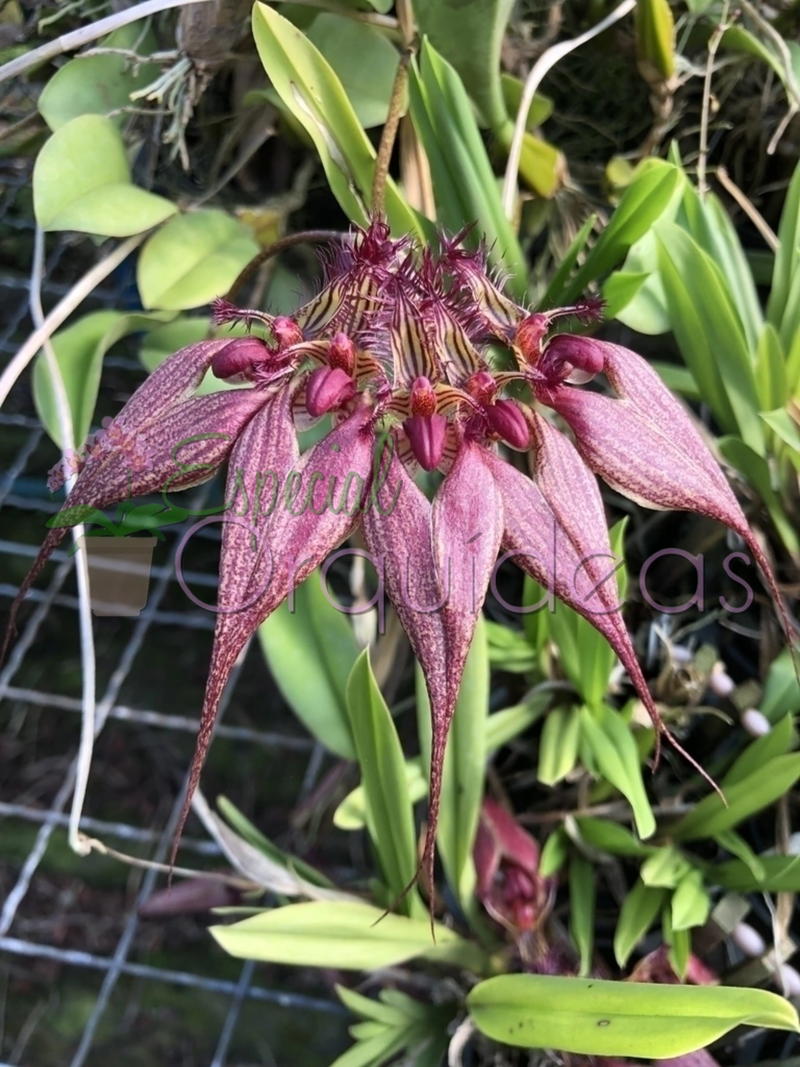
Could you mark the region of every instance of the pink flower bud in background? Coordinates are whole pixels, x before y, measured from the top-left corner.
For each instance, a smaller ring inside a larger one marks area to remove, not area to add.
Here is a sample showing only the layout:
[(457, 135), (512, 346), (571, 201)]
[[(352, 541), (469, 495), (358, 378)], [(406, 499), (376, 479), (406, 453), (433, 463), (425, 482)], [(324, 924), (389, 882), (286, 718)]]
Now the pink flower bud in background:
[(252, 379), (255, 366), (269, 359), (272, 353), (264, 341), (253, 337), (236, 338), (216, 353), (211, 362), (212, 373), (221, 380), (244, 382)]
[(539, 871), (540, 849), (536, 842), (496, 800), (487, 796), (483, 802), (473, 852), (477, 877), (476, 896), (492, 917), (506, 927), (516, 932), (535, 930), (550, 912), (555, 894), (555, 879), (542, 877)]

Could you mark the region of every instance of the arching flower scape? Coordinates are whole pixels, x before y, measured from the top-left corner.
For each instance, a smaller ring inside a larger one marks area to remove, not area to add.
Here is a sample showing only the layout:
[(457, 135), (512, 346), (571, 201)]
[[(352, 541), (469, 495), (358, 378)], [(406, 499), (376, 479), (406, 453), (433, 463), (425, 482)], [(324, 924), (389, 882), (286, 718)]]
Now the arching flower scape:
[[(215, 323), (245, 321), (252, 330), (246, 338), (202, 341), (178, 352), (157, 368), (126, 404), (118, 418), (150, 460), (148, 469), (131, 470), (123, 455), (108, 447), (88, 457), (65, 506), (106, 507), (131, 495), (184, 488), (206, 481), (225, 460), (229, 461), (214, 645), (184, 820), (206, 756), (221, 695), (235, 661), (257, 626), (358, 526), (426, 677), (433, 719), (429, 816), (422, 864), (432, 867), (445, 745), (470, 644), (498, 555), (503, 554), (595, 626), (616, 651), (659, 733), (665, 732), (621, 616), (604, 511), (595, 475), (643, 506), (694, 511), (727, 524), (745, 540), (780, 606), (774, 577), (725, 478), (683, 409), (644, 360), (625, 347), (552, 330), (567, 315), (586, 322), (599, 318), (602, 302), (591, 299), (575, 307), (532, 313), (511, 301), (487, 271), (485, 255), (464, 250), (463, 235), (440, 240), (437, 250), (416, 248), (410, 238), (392, 239), (384, 222), (376, 220), (365, 230), (357, 229), (328, 253), (322, 291), (290, 317), (240, 310), (221, 300), (215, 304)], [(332, 431), (300, 456), (297, 430), (331, 414)], [(51, 529), (12, 611), (66, 533), (66, 526)], [(244, 388), (194, 396), (197, 386), (208, 372)], [(432, 502), (415, 484), (418, 468), (444, 475)], [(580, 388), (602, 372), (614, 395)], [(506, 449), (528, 454), (529, 475), (503, 455)], [(561, 432), (541, 411), (550, 408), (571, 433)], [(281, 475), (280, 484), (266, 484), (265, 471)]]

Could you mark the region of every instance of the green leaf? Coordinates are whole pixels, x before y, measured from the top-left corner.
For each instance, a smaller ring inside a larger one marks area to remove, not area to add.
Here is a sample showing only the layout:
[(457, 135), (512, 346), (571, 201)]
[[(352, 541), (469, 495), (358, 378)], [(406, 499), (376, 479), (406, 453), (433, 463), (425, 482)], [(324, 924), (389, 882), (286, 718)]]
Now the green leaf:
[(420, 34), (426, 36), (437, 52), (454, 67), (472, 99), (481, 113), (484, 123), (496, 131), (509, 119), (500, 74), (500, 53), (504, 35), (514, 0), (472, 0), (468, 3), (458, 0), (425, 0), (414, 7)]
[[(506, 111), (510, 116), (515, 117), (521, 105), (524, 88), (524, 84), (522, 80), (508, 73), (501, 73), (501, 85)], [(526, 129), (532, 132), (542, 125), (552, 115), (554, 108), (554, 102), (549, 96), (536, 92), (531, 103), (526, 120)], [(440, 48), (441, 54), (446, 54), (444, 50)], [(468, 87), (467, 83), (462, 74), (462, 79)], [(432, 38), (433, 43), (436, 48), (436, 41)]]
[(143, 248), (137, 264), (137, 281), (143, 305), (147, 308), (157, 307), (180, 310), (198, 307), (225, 293), (243, 268), (260, 250), (248, 228), (231, 216), (220, 210), (201, 210), (174, 219), (149, 238)]
[(648, 82), (671, 79), (675, 72), (675, 24), (669, 4), (666, 0), (638, 0), (635, 11), (636, 39), (636, 56), (640, 71), (643, 67)]
[(671, 919), (673, 932), (685, 930), (704, 925), (709, 915), (711, 903), (708, 894), (703, 886), (703, 878), (701, 872), (697, 870), (691, 870), (678, 884), (672, 896), (671, 905)]
[[(160, 66), (146, 62), (136, 69), (129, 58), (121, 55), (96, 55), (92, 56), (79, 56), (69, 61), (52, 75), (46, 83), (39, 97), (37, 107), (52, 131), (56, 130), (74, 118), (84, 114), (107, 115), (131, 104), (130, 94), (137, 89), (148, 85), (160, 74)], [(146, 23), (138, 22), (122, 27), (101, 41), (99, 46), (107, 48), (132, 49), (136, 46), (139, 55), (146, 55), (156, 49), (156, 39), (150, 30), (143, 34)], [(119, 126), (126, 118), (120, 114), (112, 120)]]
[(777, 994), (750, 988), (662, 985), (519, 974), (493, 977), (477, 985), (467, 997), (467, 1008), (476, 1027), (493, 1040), (529, 1048), (550, 1048), (583, 1055), (604, 1056), (628, 1056), (656, 1059), (670, 1058), (702, 1048), (741, 1024), (796, 1031), (800, 1027), (794, 1006)]
[(485, 625), (487, 638), (489, 661), (492, 667), (514, 673), (526, 673), (535, 669), (537, 662), (536, 650), (528, 640), (526, 635), (506, 625), (486, 620)]
[(662, 938), (668, 949), (667, 957), (670, 965), (681, 982), (685, 981), (691, 947), (691, 935), (687, 929), (674, 929), (672, 922), (672, 913), (669, 906), (665, 906), (662, 915)]
[(659, 229), (659, 268), (673, 330), (682, 355), (707, 402), (725, 430), (736, 427), (744, 440), (760, 455), (764, 450), (764, 431), (758, 416), (759, 401), (752, 361), (741, 321), (722, 272), (714, 261), (691, 236), (677, 225), (665, 223)]
[(787, 452), (797, 469), (800, 470), (800, 429), (795, 421), (791, 417), (785, 407), (778, 410), (762, 412), (760, 414), (761, 419), (774, 431), (777, 436), (788, 448)]
[(675, 888), (691, 870), (691, 865), (678, 850), (672, 847), (664, 847), (656, 850), (645, 860), (640, 870), (640, 876), (644, 884), (652, 888)]
[(570, 860), (569, 877), (570, 911), (570, 934), (580, 956), (580, 975), (586, 975), (591, 972), (593, 959), (595, 913), (595, 873), (592, 865), (581, 853), (574, 852)]
[(639, 751), (631, 732), (619, 714), (602, 705), (593, 713), (586, 708), (581, 709), (581, 725), (583, 736), (590, 747), (601, 774), (627, 798), (632, 807), (639, 836), (644, 840), (655, 832), (656, 824), (646, 793), (642, 778)]
[(706, 876), (710, 883), (735, 892), (800, 892), (800, 856), (759, 856), (759, 861), (763, 868), (763, 878), (757, 878), (749, 864), (739, 859), (730, 861), (708, 868)]
[(639, 165), (634, 178), (590, 253), (560, 297), (563, 303), (569, 304), (579, 297), (591, 282), (603, 278), (614, 266), (622, 261), (636, 241), (649, 231), (668, 206), (682, 176), (678, 168), (663, 161), (654, 159)]
[(58, 129), (42, 148), (35, 163), (33, 177), (34, 211), (37, 223), (46, 232), (70, 230), (110, 237), (123, 237), (149, 230), (177, 211), (176, 206), (169, 201), (132, 185), (129, 165), (119, 131), (111, 120), (97, 115), (82, 115)]
[(692, 373), (687, 368), (655, 361), (650, 361), (651, 365), (670, 389), (687, 399), (699, 402), (703, 399)]
[(503, 266), (510, 274), (509, 285), (516, 299), (522, 299), (527, 291), (527, 265), (514, 232), (503, 211), (498, 185), (477, 126), (468, 97), (456, 72), (426, 40), (422, 46), (419, 65), (413, 61), (409, 73), (410, 111), (414, 126), (429, 159), (439, 221), (447, 229), (455, 233), (462, 229), (466, 220), (477, 222), (477, 236), (487, 238), (490, 263)]
[[(778, 334), (772, 324), (767, 322), (763, 327), (758, 343), (756, 363), (756, 378), (762, 418), (768, 421), (764, 413), (772, 413), (774, 409), (784, 409), (788, 399), (785, 359)], [(798, 443), (800, 443), (800, 434), (795, 430)]]
[[(486, 718), (486, 736), (485, 747), (488, 756), (520, 734), (541, 717), (550, 699), (545, 695), (536, 695), (524, 704), (501, 710)], [(337, 808), (333, 818), (334, 824), (342, 830), (360, 830), (365, 824), (366, 804), (363, 787), (359, 786), (348, 795)], [(428, 780), (421, 757), (415, 757), (405, 762), (406, 778), (410, 801), (414, 803), (428, 795)], [(427, 697), (423, 689), (418, 687), (419, 700), (425, 701)]]
[(635, 884), (623, 901), (614, 937), (614, 955), (620, 967), (625, 967), (631, 954), (650, 927), (667, 897), (667, 889), (647, 887), (640, 879)]
[(597, 222), (597, 214), (592, 214), (587, 219), (570, 244), (549, 284), (542, 301), (542, 306), (548, 308), (564, 306), (567, 302), (563, 295), (567, 280), (584, 248)]
[(577, 759), (580, 733), (580, 713), (578, 708), (559, 707), (550, 711), (545, 719), (540, 741), (537, 777), (542, 784), (552, 786), (566, 776), (573, 768)]
[(54, 335), (51, 341), (64, 384), (72, 420), (73, 440), (68, 442), (62, 440), (51, 374), (44, 353), (40, 353), (34, 364), (33, 377), (33, 395), (37, 413), (49, 436), (61, 447), (74, 447), (85, 440), (93, 421), (104, 357), (108, 350), (123, 337), (132, 333), (149, 330), (163, 323), (164, 315), (126, 315), (113, 311), (99, 311), (88, 314)]
[(756, 772), (725, 789), (726, 805), (717, 793), (709, 795), (697, 804), (672, 830), (672, 837), (677, 840), (692, 840), (710, 836), (735, 826), (749, 816), (770, 805), (791, 789), (800, 776), (800, 754), (789, 754), (772, 759)]
[(557, 873), (564, 865), (570, 853), (570, 838), (563, 827), (557, 827), (548, 837), (542, 849), (540, 860), (540, 874), (544, 877), (549, 877)]
[[(368, 651), (364, 650), (356, 660), (347, 683), (346, 698), (352, 733), (366, 797), (366, 817), (368, 830), (379, 859), (388, 888), (393, 898), (399, 897), (414, 878), (418, 868), (412, 808), (408, 793), (402, 749), (393, 720), (372, 673)], [(415, 886), (399, 905), (406, 912), (421, 913), (423, 908)]]
[(796, 676), (790, 650), (786, 647), (772, 663), (768, 672), (760, 709), (770, 722), (775, 723), (782, 716), (800, 711), (800, 684)]
[(796, 337), (798, 324), (795, 314), (786, 314), (791, 307), (792, 290), (797, 286), (797, 279), (800, 274), (800, 164), (795, 169), (785, 201), (778, 232), (780, 245), (776, 253), (770, 294), (767, 306), (767, 318), (780, 334), (784, 349), (788, 350)]
[[(358, 119), (339, 79), (330, 65), (304, 34), (270, 7), (260, 2), (253, 7), (253, 34), (258, 52), (269, 79), (288, 110), (311, 137), (320, 156), (330, 188), (347, 216), (359, 225), (366, 225), (369, 219), (375, 159), (375, 151)], [(386, 184), (385, 211), (394, 235), (413, 233), (424, 238), (423, 223), (408, 205), (390, 178)]]
[(386, 37), (374, 27), (347, 17), (324, 13), (315, 18), (307, 34), (307, 39), (316, 47), (338, 77), (359, 123), (366, 128), (382, 125), (386, 121), (398, 60), (398, 52)]
[(735, 761), (721, 781), (722, 788), (725, 790), (759, 771), (769, 761), (786, 753), (796, 742), (792, 714), (787, 714), (777, 721), (769, 733), (751, 742)]
[(382, 911), (367, 904), (333, 901), (317, 901), (294, 904), (266, 911), (229, 926), (213, 926), (209, 931), (223, 949), (235, 957), (291, 965), (369, 971), (396, 965), (417, 957), (483, 970), (485, 964), (483, 952), (443, 926), (435, 923), (435, 945), (432, 940), (430, 923), (427, 918), (418, 920)]
[(582, 839), (594, 847), (602, 850), (613, 855), (628, 856), (645, 856), (652, 853), (654, 847), (643, 844), (626, 828), (616, 823), (594, 817), (583, 817), (575, 819)]
[(321, 572), (315, 572), (296, 589), (293, 608), (286, 602), (258, 628), (259, 639), (274, 679), (286, 701), (313, 735), (331, 751), (348, 759), (355, 759), (356, 755), (346, 701), (348, 678), (359, 654), (359, 648), (347, 616), (334, 605), (332, 596), (323, 588)]
[(765, 870), (763, 864), (744, 839), (733, 830), (725, 830), (714, 835), (715, 842), (723, 849), (727, 851), (747, 865), (754, 878), (760, 881), (765, 877)]
[(781, 539), (791, 553), (800, 553), (800, 540), (795, 529), (787, 516), (780, 498), (773, 489), (770, 468), (763, 456), (755, 451), (740, 438), (733, 436), (725, 436), (718, 439), (717, 444), (722, 455), (741, 473), (760, 496)]

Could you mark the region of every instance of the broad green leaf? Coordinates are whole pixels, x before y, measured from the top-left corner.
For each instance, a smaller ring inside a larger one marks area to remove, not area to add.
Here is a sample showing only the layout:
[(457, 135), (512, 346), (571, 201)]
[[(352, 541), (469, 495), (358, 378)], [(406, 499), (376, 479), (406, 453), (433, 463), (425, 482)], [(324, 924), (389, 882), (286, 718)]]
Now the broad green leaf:
[(673, 932), (687, 930), (704, 924), (708, 918), (711, 903), (708, 894), (704, 888), (702, 873), (697, 870), (691, 870), (678, 884), (672, 896), (671, 905), (671, 919)]
[(150, 237), (143, 248), (137, 266), (137, 282), (143, 305), (147, 308), (159, 307), (174, 310), (182, 310), (201, 306), (224, 294), (244, 267), (260, 250), (250, 230), (233, 217), (220, 210), (201, 210), (193, 213), (177, 217)]
[(645, 271), (627, 271), (621, 270), (613, 273), (607, 278), (602, 287), (602, 292), (606, 305), (604, 309), (604, 314), (609, 320), (617, 318), (620, 314), (637, 296), (644, 285), (652, 275)]
[(763, 877), (759, 878), (755, 876), (749, 864), (739, 859), (730, 861), (708, 868), (705, 875), (709, 883), (736, 892), (800, 892), (800, 856), (758, 856), (759, 861), (763, 867)]
[[(537, 695), (524, 704), (497, 711), (486, 719), (486, 751), (488, 756), (519, 735), (542, 716), (549, 700), (546, 695)], [(334, 824), (342, 830), (357, 830), (365, 826), (365, 799), (363, 787), (359, 786), (348, 795), (337, 808), (333, 818)], [(410, 801), (414, 804), (428, 795), (428, 780), (421, 757), (415, 757), (405, 762), (406, 778)], [(427, 699), (424, 693), (421, 699)]]
[(781, 539), (790, 552), (795, 553), (800, 552), (800, 538), (787, 516), (780, 498), (773, 488), (769, 465), (762, 455), (755, 451), (740, 438), (735, 436), (725, 436), (718, 439), (717, 444), (722, 455), (741, 473), (760, 496)]
[(577, 759), (580, 730), (580, 713), (578, 708), (559, 707), (550, 711), (545, 719), (540, 740), (537, 777), (542, 784), (552, 786), (566, 776), (573, 768)]
[(726, 431), (736, 427), (744, 440), (760, 455), (764, 449), (763, 427), (758, 417), (759, 403), (752, 361), (741, 322), (722, 273), (714, 261), (693, 238), (677, 225), (665, 223), (659, 229), (659, 269), (674, 332), (682, 355), (697, 383), (703, 396)]
[(548, 837), (542, 849), (540, 860), (540, 874), (544, 877), (549, 877), (557, 873), (564, 865), (570, 853), (570, 838), (563, 827), (557, 827)]
[[(735, 761), (721, 781), (722, 788), (725, 790), (759, 771), (767, 763), (776, 757), (784, 755), (796, 742), (793, 725), (793, 718), (791, 714), (787, 714), (777, 721), (769, 733), (751, 742)], [(797, 682), (792, 671), (792, 678)]]
[(414, 10), (421, 35), (426, 36), (437, 52), (454, 67), (470, 96), (480, 111), (484, 124), (489, 126), (496, 132), (507, 122), (508, 116), (500, 72), (500, 54), (502, 42), (514, 0), (472, 0), (468, 3), (458, 0), (424, 0), (415, 4)]
[(663, 985), (519, 974), (493, 977), (477, 985), (467, 997), (467, 1008), (476, 1027), (493, 1040), (528, 1048), (545, 1048), (586, 1055), (662, 1059), (678, 1056), (702, 1048), (742, 1024), (795, 1031), (800, 1028), (795, 1008), (784, 998), (764, 990), (747, 988)]
[[(785, 359), (777, 332), (770, 322), (766, 322), (763, 327), (758, 343), (756, 363), (756, 379), (760, 404), (761, 417), (771, 425), (765, 413), (773, 413), (774, 409), (784, 409), (788, 399)], [(798, 444), (800, 442), (800, 434), (796, 430)]]
[(767, 317), (780, 335), (784, 347), (787, 351), (796, 337), (798, 323), (794, 315), (787, 315), (792, 289), (797, 285), (797, 278), (800, 274), (800, 164), (795, 169), (784, 205), (778, 232), (780, 244), (775, 257), (771, 290), (767, 306)]
[[(526, 184), (537, 196), (547, 199), (553, 198), (562, 186), (568, 173), (565, 158), (559, 150), (541, 138), (527, 131), (522, 136), (519, 164), (519, 175)], [(497, 133), (498, 142), (506, 152), (510, 151), (514, 135), (514, 124), (509, 120)]]
[(72, 420), (73, 440), (68, 442), (62, 440), (51, 374), (44, 353), (40, 353), (35, 362), (33, 373), (33, 395), (37, 413), (50, 437), (61, 447), (73, 447), (84, 441), (92, 424), (101, 376), (103, 359), (107, 351), (123, 337), (129, 334), (149, 330), (163, 323), (165, 315), (127, 315), (114, 311), (99, 311), (88, 314), (54, 335), (51, 341), (64, 384)]
[(229, 926), (213, 926), (209, 931), (226, 952), (239, 958), (299, 966), (371, 971), (396, 965), (417, 957), (483, 970), (485, 963), (482, 951), (439, 923), (434, 925), (435, 945), (428, 919), (413, 919), (380, 910), (367, 904), (333, 901), (297, 903), (267, 911)]
[(176, 206), (169, 201), (132, 185), (129, 165), (119, 131), (110, 119), (97, 115), (82, 115), (61, 126), (45, 144), (37, 157), (33, 174), (34, 211), (37, 223), (46, 232), (70, 230), (110, 237), (130, 236), (152, 228), (177, 211)]
[(514, 232), (503, 211), (498, 184), (491, 166), (464, 87), (455, 70), (426, 40), (422, 46), (419, 65), (413, 61), (409, 73), (410, 111), (415, 128), (429, 159), (440, 223), (453, 232), (458, 232), (465, 224), (465, 220), (477, 222), (477, 237), (485, 237), (489, 247), (490, 263), (501, 265), (510, 274), (509, 285), (516, 299), (524, 298), (527, 290), (527, 265)]
[[(269, 79), (288, 110), (311, 137), (319, 154), (331, 189), (347, 216), (359, 225), (366, 225), (369, 219), (375, 159), (375, 150), (358, 120), (341, 82), (328, 62), (302, 32), (266, 4), (258, 2), (253, 9), (253, 34), (258, 52)], [(409, 232), (424, 236), (423, 225), (390, 178), (386, 184), (385, 209), (389, 223), (396, 237)]]
[[(444, 760), (437, 842), (448, 882), (465, 912), (469, 913), (473, 906), (476, 878), (472, 852), (481, 806), (486, 759), (487, 718), (489, 699), (489, 668), (485, 629), (481, 616), (478, 621), (462, 679)], [(424, 687), (417, 685), (417, 708), (420, 743), (426, 774), (429, 769), (431, 728), (430, 707)]]
[(679, 851), (672, 847), (664, 847), (656, 850), (645, 860), (640, 869), (640, 876), (644, 884), (652, 888), (675, 888), (691, 870), (691, 865)]
[(613, 267), (622, 261), (632, 246), (649, 231), (668, 206), (682, 176), (678, 168), (663, 161), (654, 159), (639, 165), (634, 178), (583, 265), (561, 293), (560, 300), (568, 304), (578, 298), (591, 282), (605, 277)]
[(307, 38), (325, 58), (339, 79), (360, 124), (366, 128), (382, 125), (386, 120), (399, 56), (396, 49), (380, 31), (366, 23), (333, 14), (323, 13), (315, 18), (307, 34)]
[(671, 79), (675, 72), (675, 27), (671, 9), (667, 0), (638, 0), (635, 11), (636, 39), (636, 56), (639, 69), (643, 68), (649, 82), (660, 79), (665, 80)]
[(786, 714), (800, 712), (800, 684), (796, 676), (790, 650), (787, 648), (782, 651), (770, 666), (760, 707), (761, 712), (773, 723)]
[(570, 916), (570, 934), (579, 953), (580, 961), (579, 975), (586, 975), (591, 972), (593, 956), (595, 915), (595, 874), (592, 864), (580, 853), (574, 852), (570, 860), (569, 873)]
[(628, 856), (646, 856), (653, 852), (653, 846), (644, 845), (626, 828), (616, 823), (593, 817), (583, 817), (575, 819), (582, 838), (589, 844), (613, 855)]
[(667, 890), (662, 888), (652, 888), (645, 885), (640, 879), (635, 884), (623, 901), (614, 937), (614, 955), (620, 967), (625, 967), (632, 952), (649, 929), (667, 897)]
[(293, 607), (287, 601), (258, 628), (259, 639), (274, 679), (286, 701), (313, 735), (331, 751), (349, 760), (356, 757), (346, 700), (348, 678), (360, 651), (348, 618), (335, 604), (332, 595), (324, 589), (321, 572), (315, 572), (295, 591)]
[[(39, 97), (37, 106), (51, 130), (55, 131), (72, 119), (83, 114), (107, 115), (131, 104), (130, 94), (152, 82), (161, 73), (158, 64), (144, 63), (136, 69), (128, 56), (108, 54), (73, 58), (53, 74), (46, 83)], [(148, 30), (144, 22), (127, 24), (99, 42), (101, 48), (137, 49), (139, 55), (147, 55), (156, 48), (156, 41), (152, 31)], [(124, 115), (114, 117), (115, 124), (122, 125)]]
[[(366, 820), (369, 833), (378, 856), (388, 888), (393, 898), (399, 897), (414, 878), (418, 868), (412, 806), (409, 798), (402, 750), (394, 723), (373, 675), (367, 649), (356, 660), (347, 683), (346, 699), (352, 733), (366, 797)], [(423, 910), (416, 886), (408, 892), (400, 906), (406, 912), (419, 913)]]
[(602, 705), (594, 713), (585, 708), (581, 709), (581, 727), (583, 736), (590, 748), (600, 773), (627, 798), (632, 807), (639, 836), (644, 840), (655, 832), (656, 824), (646, 793), (642, 778), (639, 751), (630, 729), (618, 713)]
[(672, 837), (677, 840), (694, 840), (712, 835), (735, 826), (749, 816), (770, 805), (791, 789), (800, 776), (800, 754), (790, 754), (776, 757), (748, 776), (725, 789), (725, 803), (716, 792), (704, 798), (672, 829)]

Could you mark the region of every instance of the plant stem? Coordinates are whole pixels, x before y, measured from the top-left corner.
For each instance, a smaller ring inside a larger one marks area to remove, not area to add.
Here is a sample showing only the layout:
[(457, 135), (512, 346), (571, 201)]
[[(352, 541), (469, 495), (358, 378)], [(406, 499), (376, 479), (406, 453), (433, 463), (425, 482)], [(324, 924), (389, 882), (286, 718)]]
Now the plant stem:
[[(68, 839), (71, 849), (86, 856), (88, 852), (83, 844), (79, 828), (92, 759), (96, 714), (96, 665), (90, 602), (89, 574), (85, 553), (79, 551), (76, 556), (76, 568), (82, 680), (81, 734), (76, 766), (76, 777), (68, 828)], [(74, 449), (76, 443), (70, 407), (62, 374), (49, 336), (43, 340), (44, 354), (51, 380), (62, 445), (62, 459), (69, 448)], [(41, 300), (41, 285), (43, 273), (45, 244), (43, 231), (38, 225), (35, 231), (29, 302), (31, 316), (35, 326), (40, 329), (45, 321)], [(86, 528), (80, 524), (72, 528), (73, 542), (77, 545)], [(68, 496), (77, 477), (74, 473), (66, 482)]]
[(408, 77), (408, 70), (413, 50), (409, 47), (402, 53), (394, 80), (387, 118), (382, 133), (376, 161), (372, 187), (371, 208), (373, 216), (377, 217), (383, 214), (385, 198), (385, 190), (391, 157), (401, 117), (404, 94)]
[(589, 30), (575, 38), (557, 44), (548, 49), (537, 61), (527, 77), (515, 123), (504, 180), (502, 200), (504, 213), (508, 219), (512, 219), (515, 212), (516, 190), (521, 152), (528, 113), (537, 89), (550, 69), (558, 63), (563, 57), (601, 33), (633, 10), (636, 5), (636, 0), (624, 0), (610, 14)]

